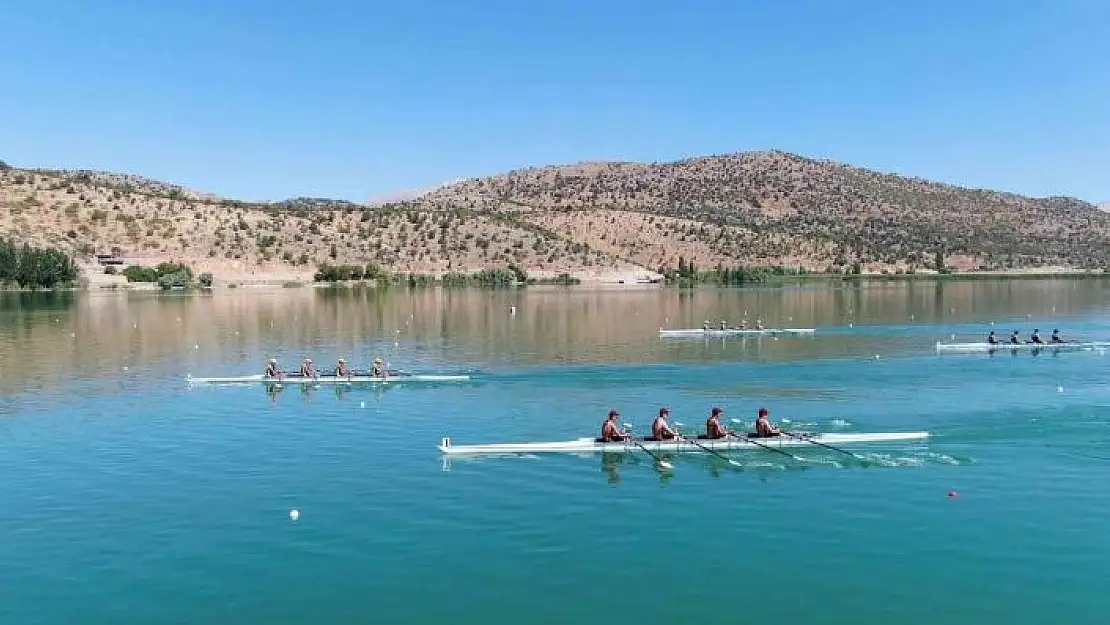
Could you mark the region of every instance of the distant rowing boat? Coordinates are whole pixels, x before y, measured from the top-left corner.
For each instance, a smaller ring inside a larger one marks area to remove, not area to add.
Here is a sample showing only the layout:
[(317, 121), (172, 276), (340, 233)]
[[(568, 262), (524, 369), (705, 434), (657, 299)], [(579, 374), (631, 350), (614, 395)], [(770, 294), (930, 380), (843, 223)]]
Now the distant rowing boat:
[(987, 352), (999, 350), (1023, 350), (1027, 351), (1044, 350), (1077, 350), (1110, 348), (1110, 341), (1094, 341), (1090, 342), (1048, 343), (1037, 344), (1033, 343), (1010, 344), (1006, 343), (993, 344), (985, 342), (967, 343), (936, 343), (936, 352), (957, 352), (970, 353)]
[(815, 334), (815, 328), (750, 329), (731, 328), (725, 329), (707, 329), (701, 328), (668, 330), (660, 328), (659, 333), (661, 337), (681, 338), (700, 337), (743, 336), (786, 335), (794, 335)]
[(330, 375), (321, 375), (317, 378), (288, 375), (278, 378), (268, 378), (260, 374), (248, 376), (236, 377), (217, 377), (201, 378), (187, 377), (187, 381), (191, 384), (225, 384), (248, 383), (289, 384), (374, 384), (393, 382), (410, 382), (439, 383), (468, 381), (472, 378), (468, 375), (408, 374), (397, 374), (384, 377), (365, 375), (340, 376)]
[[(863, 444), (897, 442), (928, 439), (929, 432), (893, 432), (889, 433), (836, 433), (804, 435), (796, 438), (789, 436), (763, 437), (750, 440), (742, 438), (731, 437), (724, 439), (696, 439), (697, 445), (683, 439), (665, 441), (645, 440), (638, 441), (650, 452), (669, 453), (707, 453), (704, 447), (717, 452), (758, 450), (762, 447), (780, 448), (808, 446), (817, 443), (840, 446), (855, 444)], [(641, 449), (632, 441), (603, 443), (594, 438), (581, 438), (574, 440), (558, 442), (534, 442), (464, 445), (453, 445), (450, 438), (442, 438), (438, 448), (443, 454), (454, 455), (545, 453), (572, 453), (637, 452)]]

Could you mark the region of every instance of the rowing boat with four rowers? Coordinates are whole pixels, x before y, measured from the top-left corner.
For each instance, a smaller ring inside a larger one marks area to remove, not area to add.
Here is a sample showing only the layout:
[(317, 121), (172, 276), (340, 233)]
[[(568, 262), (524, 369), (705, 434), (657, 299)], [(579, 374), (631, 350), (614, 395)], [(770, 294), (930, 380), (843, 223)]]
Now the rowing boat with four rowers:
[(720, 423), (725, 410), (714, 407), (707, 421), (705, 434), (695, 437), (684, 436), (679, 432), (680, 424), (669, 422), (670, 410), (662, 407), (652, 423), (652, 437), (641, 438), (634, 435), (630, 424), (619, 424), (620, 413), (617, 409), (610, 410), (603, 424), (600, 437), (591, 437), (559, 442), (536, 442), (454, 445), (449, 437), (442, 438), (437, 448), (444, 454), (451, 456), (480, 455), (508, 455), (534, 453), (632, 453), (642, 451), (653, 457), (664, 470), (671, 467), (659, 454), (682, 453), (706, 453), (719, 456), (724, 452), (766, 450), (788, 456), (796, 460), (805, 460), (785, 450), (793, 447), (816, 446), (843, 453), (858, 459), (864, 458), (841, 447), (856, 444), (896, 443), (929, 439), (929, 432), (832, 433), (788, 432), (773, 425), (769, 420), (770, 412), (760, 407), (754, 433), (730, 432)]
[(1077, 350), (1104, 349), (1110, 347), (1110, 341), (1076, 341), (1064, 339), (1061, 334), (1059, 329), (1054, 329), (1047, 341), (1043, 340), (1038, 329), (1034, 329), (1030, 335), (1029, 339), (1022, 341), (1019, 330), (1014, 330), (1006, 340), (1000, 340), (994, 331), (989, 332), (984, 343), (936, 343), (936, 351), (941, 352), (992, 352), (999, 349), (1036, 351), (1044, 349), (1059, 350)]
[(438, 374), (421, 374), (400, 370), (391, 370), (381, 358), (375, 358), (370, 368), (363, 370), (353, 369), (345, 358), (339, 358), (331, 371), (322, 373), (317, 370), (311, 358), (305, 357), (297, 371), (283, 371), (275, 358), (269, 358), (263, 374), (234, 377), (211, 377), (195, 378), (190, 375), (186, 380), (191, 384), (229, 384), (252, 383), (283, 384), (338, 384), (404, 382), (418, 382), (439, 383), (467, 381), (471, 379), (469, 375)]

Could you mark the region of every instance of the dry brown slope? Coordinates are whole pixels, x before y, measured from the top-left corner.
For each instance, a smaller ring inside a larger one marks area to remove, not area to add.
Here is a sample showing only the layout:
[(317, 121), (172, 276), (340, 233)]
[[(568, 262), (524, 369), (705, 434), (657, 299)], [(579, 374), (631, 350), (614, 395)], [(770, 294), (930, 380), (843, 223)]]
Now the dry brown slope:
[(235, 202), (136, 177), (101, 173), (8, 169), (0, 170), (0, 234), (72, 251), (79, 256), (111, 251), (133, 258), (184, 260), (218, 266), (282, 263), (311, 269), (321, 262), (378, 263), (393, 270), (427, 272), (505, 267), (511, 261), (532, 270), (575, 271), (620, 265), (621, 261), (510, 215), (482, 214), (462, 210), (434, 211), (418, 206), (399, 205), (370, 208), (350, 203), (305, 198), (270, 204)]
[[(777, 256), (810, 258), (814, 262), (862, 260), (880, 265), (929, 264), (938, 248), (990, 267), (1055, 265), (1110, 266), (1110, 217), (1090, 204), (1071, 198), (1030, 198), (1009, 193), (963, 188), (779, 152), (755, 152), (697, 158), (663, 164), (595, 163), (526, 169), (488, 178), (474, 179), (436, 190), (420, 198), (422, 205), (439, 208), (457, 207), (486, 212), (522, 212), (541, 224), (558, 221), (545, 212), (596, 211), (640, 212), (686, 220), (726, 230), (725, 237), (711, 246), (718, 261), (752, 258), (768, 262)], [(687, 222), (676, 222), (670, 237), (672, 248), (690, 234)]]

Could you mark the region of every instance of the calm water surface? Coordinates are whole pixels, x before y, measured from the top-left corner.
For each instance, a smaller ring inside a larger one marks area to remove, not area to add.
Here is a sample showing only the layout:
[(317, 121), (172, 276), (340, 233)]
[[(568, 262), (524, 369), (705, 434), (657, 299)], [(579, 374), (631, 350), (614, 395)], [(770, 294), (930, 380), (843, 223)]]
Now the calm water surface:
[[(180, 296), (146, 294), (0, 295), (0, 622), (7, 623), (770, 623), (1105, 623), (1110, 601), (1110, 390), (1105, 352), (937, 356), (937, 340), (978, 340), (988, 329), (1060, 329), (1073, 338), (1110, 338), (1110, 282), (1088, 280), (894, 283), (739, 290), (322, 292), (310, 289)], [(865, 449), (865, 464), (823, 449), (802, 449), (803, 464), (767, 453), (739, 454), (740, 471), (707, 457), (681, 457), (663, 474), (643, 455), (488, 458), (445, 462), (434, 446), (446, 434), (457, 443), (566, 439), (594, 434), (611, 406), (644, 429), (663, 404), (692, 427), (716, 404), (748, 423), (760, 405), (795, 428), (828, 431), (929, 430), (929, 443)], [(184, 377), (255, 374), (270, 355), (292, 368), (305, 354), (324, 364), (340, 356), (365, 364), (377, 354), (412, 371), (472, 373), (472, 384), (269, 390), (261, 386), (188, 387)], [(659, 327), (697, 327), (706, 319), (737, 322), (746, 315), (769, 326), (816, 327), (816, 336), (796, 338), (660, 340)]]

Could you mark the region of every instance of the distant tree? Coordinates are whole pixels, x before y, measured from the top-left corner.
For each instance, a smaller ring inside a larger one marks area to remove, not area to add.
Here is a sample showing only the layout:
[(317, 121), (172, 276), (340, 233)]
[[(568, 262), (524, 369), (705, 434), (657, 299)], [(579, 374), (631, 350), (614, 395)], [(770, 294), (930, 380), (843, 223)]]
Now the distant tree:
[(0, 159), (0, 171), (7, 171), (12, 169), (12, 167), (4, 161)]
[(947, 271), (944, 260), (944, 256), (942, 250), (937, 250), (935, 254), (935, 259), (934, 263), (936, 272), (938, 273), (946, 273)]

